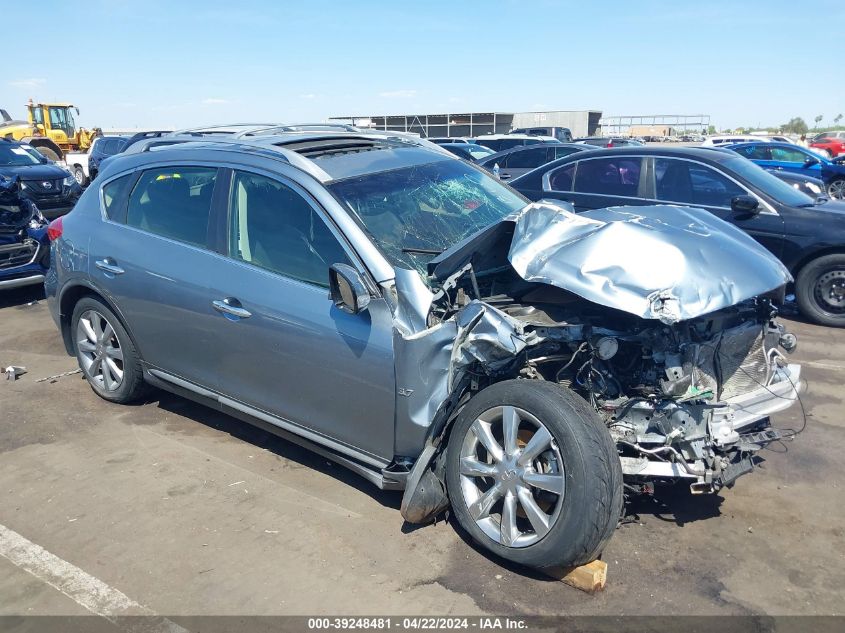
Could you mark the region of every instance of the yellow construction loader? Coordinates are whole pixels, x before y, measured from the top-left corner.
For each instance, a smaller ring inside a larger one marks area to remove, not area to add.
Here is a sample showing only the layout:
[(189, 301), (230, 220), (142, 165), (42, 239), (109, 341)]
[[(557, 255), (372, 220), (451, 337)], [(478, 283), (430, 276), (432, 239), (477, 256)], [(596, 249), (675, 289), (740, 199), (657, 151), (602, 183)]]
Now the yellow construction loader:
[(94, 138), (103, 134), (100, 128), (89, 129), (77, 128), (73, 116), (74, 111), (79, 115), (79, 109), (68, 103), (35, 103), (31, 100), (27, 103), (28, 121), (13, 120), (5, 110), (1, 110), (0, 137), (26, 142), (50, 160), (59, 161), (64, 159), (65, 151), (86, 151), (91, 145)]

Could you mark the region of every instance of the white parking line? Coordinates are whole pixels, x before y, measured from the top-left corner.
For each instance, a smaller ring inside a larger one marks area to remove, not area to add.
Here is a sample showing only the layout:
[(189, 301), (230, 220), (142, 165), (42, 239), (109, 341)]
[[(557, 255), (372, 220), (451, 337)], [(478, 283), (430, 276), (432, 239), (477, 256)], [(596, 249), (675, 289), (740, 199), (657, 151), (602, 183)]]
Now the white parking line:
[(845, 366), (827, 363), (812, 361), (796, 361), (801, 365), (825, 369), (838, 370), (845, 370)]
[[(56, 556), (0, 523), (0, 555), (19, 567), (62, 593), (84, 608), (126, 630), (141, 633), (189, 633), (185, 629), (166, 618), (157, 615), (150, 609), (136, 602), (118, 590), (113, 588), (79, 568)], [(127, 616), (154, 616), (142, 618), (133, 618), (123, 621), (119, 619)]]

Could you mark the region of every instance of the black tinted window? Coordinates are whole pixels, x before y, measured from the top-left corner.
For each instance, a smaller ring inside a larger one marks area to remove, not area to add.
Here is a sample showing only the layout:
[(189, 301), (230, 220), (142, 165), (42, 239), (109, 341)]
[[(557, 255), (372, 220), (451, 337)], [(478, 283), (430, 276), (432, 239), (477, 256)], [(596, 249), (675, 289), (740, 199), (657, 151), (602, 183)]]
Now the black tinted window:
[(484, 138), (480, 138), (475, 141), (478, 144), (489, 148), (496, 152), (506, 149), (501, 147), (502, 141), (498, 139), (493, 139), (485, 140)]
[(569, 147), (552, 146), (549, 149), (554, 152), (554, 159), (561, 158), (567, 156), (580, 150)]
[(230, 253), (233, 257), (279, 274), (312, 284), (328, 287), (329, 267), (335, 263), (349, 263), (343, 248), (308, 201), (291, 188), (271, 178), (237, 171), (233, 180), (231, 199)]
[(550, 189), (553, 191), (572, 191), (573, 176), (575, 172), (577, 163), (571, 163), (555, 170), (550, 174), (549, 181)]
[(664, 201), (707, 206), (730, 207), (732, 198), (747, 193), (738, 184), (711, 168), (706, 166), (685, 161), (666, 159), (655, 159), (655, 176), (657, 199)]
[(574, 190), (578, 192), (637, 197), (641, 167), (641, 158), (632, 158), (615, 157), (580, 161), (576, 175)]
[(207, 241), (207, 229), (213, 189), (217, 174), (217, 168), (199, 167), (170, 167), (146, 171), (142, 173), (129, 199), (126, 224), (158, 235), (198, 246), (205, 246)]
[(541, 146), (516, 152), (508, 156), (508, 161), (507, 166), (511, 168), (536, 168), (546, 163), (548, 151), (546, 147)]

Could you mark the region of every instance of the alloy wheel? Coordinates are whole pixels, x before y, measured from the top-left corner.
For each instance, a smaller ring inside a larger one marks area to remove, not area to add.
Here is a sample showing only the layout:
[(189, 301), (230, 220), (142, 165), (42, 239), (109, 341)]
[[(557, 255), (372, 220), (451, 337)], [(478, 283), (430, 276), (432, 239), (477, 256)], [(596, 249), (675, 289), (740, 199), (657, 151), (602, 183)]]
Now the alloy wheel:
[(124, 366), (123, 351), (113, 327), (103, 315), (95, 310), (87, 310), (81, 314), (77, 324), (76, 339), (76, 345), (81, 366), (89, 381), (103, 391), (113, 392), (120, 388), (124, 378)]
[(466, 433), (460, 450), (460, 479), (463, 496), (472, 519), (486, 535), (503, 546), (518, 548), (527, 547), (539, 541), (552, 529), (560, 514), (565, 492), (565, 471), (559, 448), (547, 427), (529, 412), (515, 406), (499, 406), (486, 411), (477, 418)]
[(828, 187), (828, 193), (831, 198), (838, 199), (845, 199), (845, 179), (840, 179), (838, 180), (832, 181)]

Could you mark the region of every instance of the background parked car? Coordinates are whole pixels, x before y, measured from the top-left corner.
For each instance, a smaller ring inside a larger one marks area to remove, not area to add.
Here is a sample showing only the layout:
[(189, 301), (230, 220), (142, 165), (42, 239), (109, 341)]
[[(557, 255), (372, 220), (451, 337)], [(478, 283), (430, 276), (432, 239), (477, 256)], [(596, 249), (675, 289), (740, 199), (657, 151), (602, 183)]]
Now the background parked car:
[(439, 145), (448, 144), (463, 143), (467, 143), (472, 142), (466, 138), (460, 137), (429, 137), (424, 140), (426, 140)]
[(49, 266), (50, 255), (46, 221), (33, 203), (22, 195), (19, 175), (10, 177), (0, 176), (0, 290), (43, 283)]
[(128, 138), (120, 136), (111, 136), (98, 138), (89, 152), (89, 177), (91, 181), (96, 178), (100, 168), (101, 162), (108, 157), (120, 153), (126, 145)]
[(494, 173), (496, 164), (500, 170), (497, 175), (500, 179), (505, 180), (517, 177), (551, 161), (567, 156), (575, 152), (589, 150), (588, 146), (576, 144), (562, 144), (542, 144), (517, 147), (492, 154), (478, 161), (479, 165)]
[(707, 137), (701, 144), (702, 147), (720, 146), (731, 144), (754, 142), (769, 142), (769, 138), (750, 135), (717, 135)]
[(826, 195), (824, 183), (819, 179), (807, 175), (781, 170), (774, 170), (766, 169), (771, 173), (788, 184), (805, 194), (813, 198), (817, 198)]
[(792, 144), (761, 142), (763, 143), (747, 143), (725, 146), (768, 170), (781, 170), (806, 175), (817, 178), (823, 181), (827, 195), (835, 199), (845, 199), (845, 164), (832, 161), (811, 150)]
[(845, 203), (822, 198), (817, 202), (748, 160), (729, 151), (698, 148), (639, 147), (583, 152), (552, 162), (510, 182), (511, 186), (531, 199), (554, 198), (571, 202), (578, 211), (618, 205), (680, 204), (701, 207), (748, 232), (782, 261), (795, 278), (795, 294), (802, 314), (820, 324), (845, 327)]
[(573, 142), (601, 148), (606, 148), (632, 146), (640, 146), (644, 144), (636, 140), (617, 137), (586, 137), (577, 139)]
[(835, 131), (824, 133), (814, 138), (809, 147), (817, 150), (829, 159), (840, 155), (845, 154), (845, 131)]
[(560, 141), (552, 137), (548, 137), (513, 133), (514, 134), (493, 134), (481, 136), (470, 140), (470, 141), (489, 148), (497, 152), (516, 147), (527, 145), (543, 143), (560, 143)]
[(20, 195), (35, 203), (43, 215), (49, 219), (57, 217), (70, 211), (82, 193), (82, 189), (71, 174), (48, 159), (29, 145), (0, 138), (0, 179), (20, 179)]
[(570, 143), (573, 139), (572, 134), (570, 129), (566, 127), (557, 127), (553, 126), (549, 127), (541, 127), (520, 128), (514, 129), (510, 132), (513, 134), (525, 134), (537, 136), (545, 136), (555, 138), (564, 143)]
[(452, 153), (471, 162), (478, 162), (496, 153), (489, 148), (477, 144), (462, 142), (460, 143), (444, 143), (439, 145)]

